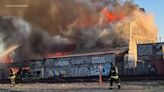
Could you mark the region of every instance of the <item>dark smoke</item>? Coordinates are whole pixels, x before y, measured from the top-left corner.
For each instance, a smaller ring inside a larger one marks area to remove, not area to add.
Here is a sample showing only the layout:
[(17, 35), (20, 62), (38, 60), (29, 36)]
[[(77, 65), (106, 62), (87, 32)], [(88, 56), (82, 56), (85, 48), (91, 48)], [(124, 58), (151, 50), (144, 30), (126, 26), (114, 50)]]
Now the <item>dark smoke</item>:
[(66, 46), (70, 44), (66, 39), (59, 37), (61, 36), (56, 36), (52, 37), (48, 35), (49, 34), (39, 28), (35, 28), (30, 25), (25, 21), (23, 19), (14, 17), (9, 17), (9, 16), (7, 17), (0, 17), (0, 33), (1, 37), (0, 38), (2, 42), (3, 46), (4, 44), (6, 49), (7, 48), (13, 45), (20, 45), (19, 49), (16, 49), (14, 53), (13, 52), (13, 57), (14, 61), (21, 61), (31, 59), (38, 58), (42, 56), (42, 57), (48, 53), (52, 52), (61, 51), (65, 51)]
[(7, 16), (9, 17), (0, 17), (0, 31), (1, 39), (4, 43), (5, 42), (6, 47), (7, 47), (14, 44), (21, 44), (28, 39), (28, 36), (31, 30), (30, 27), (30, 25), (26, 22), (19, 18), (11, 17)]
[[(0, 33), (4, 43), (6, 47), (7, 47), (13, 44), (19, 44), (21, 47), (15, 51), (14, 56), (15, 61), (21, 61), (25, 60), (44, 56), (49, 53), (60, 52), (86, 51), (94, 49), (115, 48), (127, 46), (129, 42), (129, 39), (126, 33), (117, 29), (117, 25), (122, 24), (127, 24), (122, 20), (127, 20), (128, 18), (136, 20), (144, 27), (146, 27), (145, 29), (150, 29), (145, 26), (145, 24), (141, 21), (147, 16), (143, 13), (137, 12), (134, 13), (134, 11), (139, 11), (138, 6), (128, 1), (121, 3), (117, 0), (26, 0), (20, 4), (28, 4), (30, 7), (22, 8), (6, 8), (4, 4), (13, 4), (8, 0), (2, 0), (0, 8), (1, 11), (0, 14), (4, 16), (15, 16), (13, 17), (0, 17)], [(112, 13), (115, 15), (119, 15), (121, 13), (122, 16), (119, 19), (112, 21), (107, 20), (106, 16), (102, 14), (102, 11), (105, 7)], [(138, 14), (140, 16), (138, 21), (137, 19)], [(151, 20), (149, 25), (153, 24)]]
[(87, 6), (82, 5), (78, 3), (73, 0), (39, 0), (40, 1), (36, 0), (37, 1), (32, 1), (30, 2), (31, 4), (24, 13), (24, 18), (30, 22), (31, 23), (40, 27), (45, 30), (49, 33), (53, 35), (57, 35), (62, 33), (65, 29), (65, 31), (67, 30), (69, 25), (73, 23), (75, 20), (81, 16), (84, 17), (85, 17), (87, 13), (88, 15), (86, 16), (90, 16), (91, 11), (86, 8)]

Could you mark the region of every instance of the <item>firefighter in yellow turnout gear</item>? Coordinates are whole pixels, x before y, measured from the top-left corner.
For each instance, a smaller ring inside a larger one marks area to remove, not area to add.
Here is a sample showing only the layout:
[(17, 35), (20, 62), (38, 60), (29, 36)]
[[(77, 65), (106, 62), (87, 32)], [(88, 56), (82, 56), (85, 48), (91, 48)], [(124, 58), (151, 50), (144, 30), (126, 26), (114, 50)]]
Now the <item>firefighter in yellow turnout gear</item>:
[(12, 73), (10, 74), (11, 86), (14, 86), (15, 85), (16, 73)]
[(114, 63), (111, 63), (111, 66), (109, 74), (110, 78), (110, 88), (111, 90), (113, 86), (113, 82), (115, 82), (116, 83), (118, 88), (120, 89), (121, 88), (120, 81), (118, 73), (118, 68), (117, 67), (112, 64)]
[(13, 67), (11, 67), (10, 70), (10, 75), (9, 79), (10, 79), (11, 86), (14, 86), (16, 84), (15, 80), (16, 82), (16, 78), (18, 71), (19, 73), (19, 68)]

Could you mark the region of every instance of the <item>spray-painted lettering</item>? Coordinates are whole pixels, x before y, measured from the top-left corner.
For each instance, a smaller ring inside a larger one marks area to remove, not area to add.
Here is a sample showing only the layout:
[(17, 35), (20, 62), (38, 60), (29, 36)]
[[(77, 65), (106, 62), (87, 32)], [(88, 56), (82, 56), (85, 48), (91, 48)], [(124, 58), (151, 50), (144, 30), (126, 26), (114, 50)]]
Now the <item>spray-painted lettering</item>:
[(58, 66), (68, 66), (69, 65), (69, 61), (66, 60), (68, 59), (59, 59), (53, 63), (55, 64), (53, 65)]
[(72, 67), (71, 69), (70, 76), (77, 76), (75, 77), (82, 76), (89, 76), (90, 75), (90, 71), (89, 67), (85, 66), (79, 66), (75, 67)]
[(103, 56), (94, 56), (92, 57), (91, 58), (91, 62), (92, 64), (96, 64), (97, 62), (97, 64), (101, 63), (105, 63), (105, 60)]
[(75, 65), (84, 64), (87, 59), (86, 57), (79, 57), (75, 58), (72, 58), (71, 60), (71, 64)]

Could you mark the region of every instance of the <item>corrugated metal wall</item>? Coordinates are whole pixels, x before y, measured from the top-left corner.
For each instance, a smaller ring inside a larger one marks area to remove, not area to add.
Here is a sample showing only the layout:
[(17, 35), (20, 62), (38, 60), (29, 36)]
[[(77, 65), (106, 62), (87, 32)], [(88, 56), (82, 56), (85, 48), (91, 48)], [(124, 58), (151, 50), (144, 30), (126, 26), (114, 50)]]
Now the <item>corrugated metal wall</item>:
[(164, 75), (164, 62), (162, 61), (151, 61), (150, 63), (154, 66), (155, 70), (155, 71), (157, 74), (161, 74)]
[(118, 62), (117, 65), (119, 70), (119, 74), (122, 75), (164, 75), (164, 69), (163, 71), (164, 63), (164, 62), (160, 61), (153, 61), (151, 62), (137, 62), (137, 67), (135, 68), (127, 68), (123, 67), (126, 66), (123, 64), (126, 64), (122, 62)]
[[(163, 71), (164, 63), (164, 62), (160, 61), (156, 61), (146, 62), (145, 61), (139, 62), (137, 63), (137, 67), (135, 68), (127, 68), (124, 62), (125, 61), (114, 61), (116, 60), (116, 56), (113, 54), (98, 54), (100, 55), (95, 55), (77, 56), (70, 57), (56, 58), (51, 58), (37, 61), (31, 62), (30, 66), (32, 74), (37, 76), (37, 71), (40, 71), (40, 75), (37, 77), (46, 78), (65, 77), (79, 77), (94, 76), (98, 76), (100, 71), (99, 70), (99, 66), (102, 65), (102, 74), (105, 76), (109, 74), (110, 67), (110, 63), (113, 62), (115, 62), (119, 70), (119, 75), (159, 75), (164, 75), (164, 69)], [(0, 73), (0, 79), (5, 78), (3, 77), (8, 78), (9, 72), (7, 72), (3, 70), (1, 70)]]
[(78, 56), (62, 58), (57, 58), (47, 59), (45, 60), (44, 69), (44, 76), (45, 78), (54, 77), (62, 76), (63, 77), (78, 77), (91, 76), (95, 76), (99, 75), (99, 66), (102, 65), (102, 73), (103, 75), (107, 75), (109, 74), (110, 64), (111, 62), (115, 62), (115, 55), (113, 54), (104, 54), (102, 55), (96, 55), (82, 56)]

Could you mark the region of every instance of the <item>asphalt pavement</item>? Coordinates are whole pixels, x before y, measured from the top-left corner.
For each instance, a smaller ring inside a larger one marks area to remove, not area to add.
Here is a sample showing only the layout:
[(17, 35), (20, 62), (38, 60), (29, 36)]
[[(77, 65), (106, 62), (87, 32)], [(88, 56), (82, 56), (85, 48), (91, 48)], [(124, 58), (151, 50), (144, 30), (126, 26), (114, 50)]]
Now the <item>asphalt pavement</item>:
[(85, 82), (67, 83), (19, 83), (14, 86), (15, 87), (10, 87), (10, 84), (6, 83), (4, 84), (0, 84), (0, 92), (164, 92), (164, 81), (160, 80), (158, 81), (125, 81), (126, 82), (122, 81), (121, 84), (121, 89), (118, 89), (116, 85), (115, 85), (113, 89), (109, 89), (109, 82), (104, 82), (101, 84), (97, 82)]

